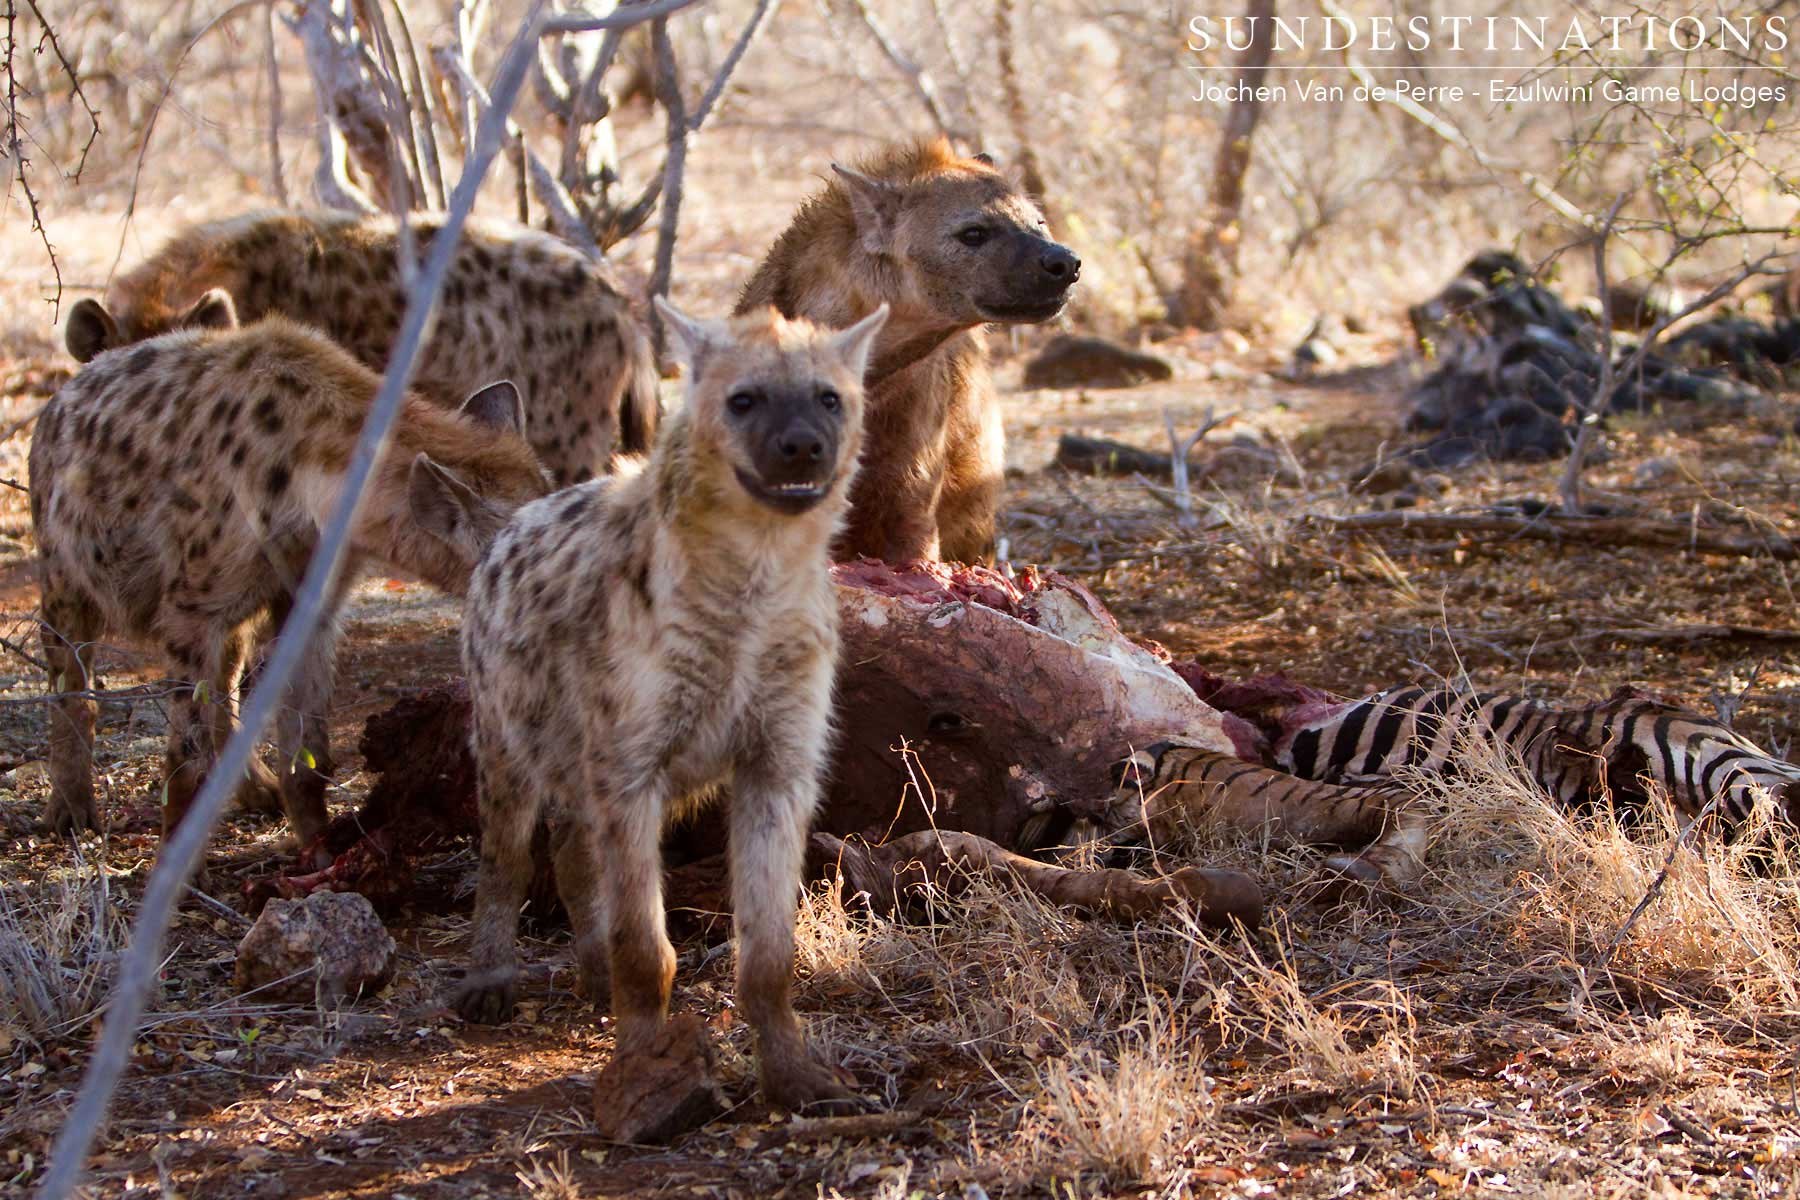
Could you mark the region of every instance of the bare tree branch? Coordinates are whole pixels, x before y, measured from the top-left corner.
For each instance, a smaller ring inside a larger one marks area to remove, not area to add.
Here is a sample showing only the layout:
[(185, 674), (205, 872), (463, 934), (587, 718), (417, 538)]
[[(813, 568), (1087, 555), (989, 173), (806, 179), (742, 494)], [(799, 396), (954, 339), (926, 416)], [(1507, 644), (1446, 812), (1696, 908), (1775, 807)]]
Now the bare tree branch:
[[(37, 234), (44, 250), (55, 281), (54, 293), (50, 299), (53, 321), (59, 318), (63, 283), (59, 261), (42, 217), (38, 197), (30, 179), (19, 107), (20, 92), (15, 62), (18, 51), (18, 12), (15, 0), (6, 0), (5, 27), (6, 110), (3, 136), (5, 152), (11, 161), (13, 174), (26, 201), (32, 231)], [(100, 134), (99, 116), (83, 89), (80, 77), (65, 53), (52, 26), (44, 17), (35, 0), (24, 0), (40, 27), (39, 48), (49, 47), (69, 82), (73, 99), (80, 103), (91, 128), (70, 178), (78, 181), (85, 167), (89, 152)]]
[(947, 136), (959, 136), (942, 104), (935, 82), (928, 73), (901, 50), (871, 10), (867, 0), (851, 0), (851, 6), (859, 17), (885, 58), (908, 82), (940, 132)]
[[(204, 854), (211, 834), (303, 660), (329, 606), (368, 483), (388, 443), (448, 271), (488, 170), (508, 141), (509, 115), (530, 73), (538, 39), (545, 34), (544, 0), (535, 0), (500, 64), (490, 100), (438, 235), (432, 239), (424, 266), (409, 286), (407, 307), (389, 364), (346, 469), (342, 491), (309, 562), (293, 606), (257, 684), (243, 706), (241, 722), (216, 759), (189, 812), (160, 850), (107, 1008), (103, 1031), (78, 1095), (54, 1143), (40, 1195), (45, 1200), (68, 1200), (80, 1182), (137, 1036), (175, 908)], [(650, 4), (617, 14), (601, 27), (622, 26), (650, 18)]]
[(104, 1030), (75, 1103), (53, 1147), (41, 1195), (48, 1200), (67, 1200), (82, 1178), (89, 1153), (102, 1128), (111, 1099), (130, 1056), (176, 905), (204, 854), (212, 830), (257, 747), (326, 612), (362, 502), (364, 489), (387, 445), (441, 289), (485, 175), (507, 140), (507, 117), (526, 80), (542, 28), (544, 0), (536, 0), (499, 66), (491, 107), (484, 117), (439, 235), (432, 240), (423, 269), (409, 288), (408, 304), (389, 366), (346, 470), (344, 487), (308, 566), (294, 604), (261, 677), (244, 706), (242, 722), (222, 750), (189, 812), (160, 851), (106, 1014)]
[[(530, 148), (518, 126), (509, 120), (508, 129), (512, 151), (521, 169), (520, 180), (529, 179), (550, 217), (552, 227), (558, 235), (571, 242), (591, 257), (600, 258), (601, 250), (560, 181)], [(492, 102), (460, 53), (451, 47), (440, 47), (434, 54), (434, 62), (467, 99), (477, 114), (484, 116), (492, 108)]]
[[(667, 31), (666, 18), (658, 18), (651, 26), (657, 100), (665, 107), (667, 142), (661, 197), (662, 217), (647, 296), (667, 296), (672, 276), (674, 251), (678, 233), (688, 144), (722, 96), (730, 77), (772, 9), (771, 0), (761, 0), (696, 108), (690, 114), (683, 97), (674, 48)], [(660, 357), (665, 347), (665, 332), (660, 316), (652, 312), (652, 333), (655, 350)], [(635, 12), (658, 6), (645, 5)]]
[(280, 136), (283, 107), (279, 65), (276, 48), (276, 24), (274, 11), (271, 7), (265, 14), (265, 37), (266, 63), (269, 86), (269, 117), (267, 129), (267, 139), (271, 188), (277, 203), (283, 208), (291, 207), (285, 181)]
[(139, 146), (120, 232), (120, 238), (108, 279), (109, 284), (123, 257), (131, 223), (134, 216), (145, 162), (157, 120), (172, 91), (182, 66), (197, 45), (209, 34), (233, 18), (255, 7), (273, 5), (278, 0), (239, 0), (213, 18), (188, 41), (175, 60), (146, 122)]

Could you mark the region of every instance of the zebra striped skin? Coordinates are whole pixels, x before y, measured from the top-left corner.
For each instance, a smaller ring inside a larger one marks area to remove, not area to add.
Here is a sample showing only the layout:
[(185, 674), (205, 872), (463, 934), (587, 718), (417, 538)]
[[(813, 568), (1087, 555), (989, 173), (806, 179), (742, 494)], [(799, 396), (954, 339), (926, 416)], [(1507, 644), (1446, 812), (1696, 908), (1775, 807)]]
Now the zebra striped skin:
[(1720, 722), (1658, 701), (1627, 694), (1578, 708), (1560, 709), (1517, 696), (1410, 687), (1382, 692), (1331, 710), (1285, 735), (1275, 747), (1276, 764), (1300, 777), (1327, 782), (1379, 779), (1406, 768), (1446, 772), (1452, 769), (1451, 749), (1454, 739), (1473, 730), (1510, 749), (1540, 785), (1562, 803), (1577, 807), (1591, 804), (1608, 788), (1617, 804), (1641, 804), (1646, 798), (1645, 779), (1663, 791), (1680, 812), (1696, 817), (1715, 802), (1727, 826), (1734, 826), (1750, 815), (1756, 788), (1766, 789), (1792, 820), (1800, 804), (1800, 767), (1770, 754)]
[(1176, 839), (1187, 821), (1216, 821), (1228, 827), (1260, 833), (1279, 843), (1357, 847), (1358, 851), (1328, 856), (1326, 865), (1345, 876), (1375, 886), (1403, 889), (1421, 873), (1427, 838), (1426, 821), (1412, 809), (1410, 792), (1389, 782), (1347, 786), (1299, 778), (1289, 773), (1174, 740), (1154, 743), (1113, 766), (1119, 801), (1111, 810), (1119, 825), (1109, 832), (1160, 845)]

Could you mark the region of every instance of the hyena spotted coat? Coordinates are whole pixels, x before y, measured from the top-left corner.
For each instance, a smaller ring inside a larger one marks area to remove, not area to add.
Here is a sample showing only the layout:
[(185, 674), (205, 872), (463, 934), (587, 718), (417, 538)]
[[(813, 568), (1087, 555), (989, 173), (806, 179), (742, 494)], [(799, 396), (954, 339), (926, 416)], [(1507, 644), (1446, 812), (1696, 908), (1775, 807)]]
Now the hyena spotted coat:
[[(477, 221), (466, 227), (442, 293), (432, 332), (420, 355), (413, 386), (447, 408), (496, 379), (511, 379), (523, 393), (529, 441), (560, 487), (602, 473), (614, 453), (646, 451), (658, 419), (657, 376), (648, 341), (607, 271), (553, 236), (521, 226)], [(223, 327), (277, 313), (318, 327), (373, 370), (384, 370), (405, 309), (405, 291), (400, 275), (400, 237), (395, 220), (334, 213), (265, 212), (188, 228), (111, 287), (106, 306), (88, 298), (72, 308), (65, 330), (66, 345), (77, 360), (181, 327)], [(441, 216), (419, 214), (411, 220), (420, 254), (442, 226)]]
[(742, 292), (739, 313), (764, 305), (827, 325), (845, 326), (886, 303), (892, 314), (873, 354), (868, 381), (867, 448), (838, 557), (866, 555), (893, 562), (918, 558), (978, 561), (991, 557), (1004, 467), (1004, 437), (982, 327), (991, 323), (1037, 323), (1060, 313), (1081, 266), (1075, 254), (1045, 237), (1043, 217), (1030, 199), (983, 157), (960, 157), (943, 139), (890, 148), (850, 170), (837, 167), (837, 179), (805, 203)]
[(571, 918), (583, 981), (595, 993), (609, 977), (620, 1055), (644, 1051), (665, 1019), (675, 961), (664, 927), (659, 839), (666, 818), (729, 784), (731, 877), (738, 934), (738, 1004), (758, 1034), (762, 1086), (770, 1102), (790, 1108), (848, 1096), (836, 1072), (812, 1058), (789, 996), (794, 954), (793, 926), (806, 832), (820, 793), (839, 636), (828, 546), (842, 523), (862, 438), (864, 367), (886, 312), (880, 309), (849, 330), (834, 333), (763, 309), (725, 324), (694, 322), (661, 305), (690, 365), (689, 400), (668, 419), (648, 463), (637, 472), (572, 488), (521, 509), (481, 559), (466, 603), (463, 655), (474, 701), (472, 742), (479, 767), (482, 843), (471, 964), (456, 1003), (469, 1020), (503, 1021), (515, 1005), (517, 915), (530, 878), (533, 834), (541, 814), (551, 822), (556, 882)]
[[(30, 453), (30, 500), (38, 547), (43, 646), (56, 703), (50, 717), (51, 822), (61, 830), (95, 825), (91, 752), (96, 703), (81, 695), (92, 679), (94, 641), (121, 634), (165, 654), (181, 686), (170, 707), (164, 830), (178, 823), (232, 726), (239, 676), (257, 632), (283, 618), (331, 509), (380, 378), (317, 331), (272, 317), (242, 330), (172, 333), (96, 357), (61, 389), (39, 417)], [(521, 436), (518, 392), (504, 381), (476, 393), (458, 413), (409, 396), (366, 496), (352, 551), (460, 593), (479, 551), (518, 505), (549, 491), (542, 468)], [(259, 762), (239, 790), (240, 801), (261, 808), (279, 799), (303, 845), (323, 826), (330, 761), (326, 712), (333, 672), (333, 628), (317, 635), (279, 723), (280, 780)], [(449, 492), (467, 518), (452, 527), (435, 508)], [(356, 579), (355, 567), (343, 573), (338, 599)]]

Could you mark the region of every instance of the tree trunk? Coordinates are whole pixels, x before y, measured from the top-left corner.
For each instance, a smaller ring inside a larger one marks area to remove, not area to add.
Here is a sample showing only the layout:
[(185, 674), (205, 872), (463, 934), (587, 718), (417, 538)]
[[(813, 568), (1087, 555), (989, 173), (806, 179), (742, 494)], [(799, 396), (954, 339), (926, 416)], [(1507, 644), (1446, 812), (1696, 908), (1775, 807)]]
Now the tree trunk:
[(1210, 193), (1201, 221), (1191, 235), (1184, 255), (1182, 283), (1175, 314), (1182, 323), (1202, 329), (1218, 329), (1231, 303), (1241, 230), (1240, 222), (1245, 180), (1251, 160), (1252, 141), (1262, 108), (1255, 91), (1264, 83), (1273, 54), (1274, 0), (1248, 0), (1246, 15), (1251, 28), (1250, 43), (1240, 54), (1235, 82), (1241, 92), (1228, 114), (1215, 162)]

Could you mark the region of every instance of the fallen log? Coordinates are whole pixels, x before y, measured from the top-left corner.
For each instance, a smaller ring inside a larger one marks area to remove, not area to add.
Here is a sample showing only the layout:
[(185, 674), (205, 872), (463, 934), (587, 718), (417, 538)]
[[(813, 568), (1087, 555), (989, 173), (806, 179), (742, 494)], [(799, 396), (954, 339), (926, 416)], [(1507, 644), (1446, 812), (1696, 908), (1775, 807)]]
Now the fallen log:
[(1615, 545), (1638, 545), (1746, 557), (1765, 556), (1789, 562), (1800, 556), (1796, 542), (1775, 532), (1737, 534), (1696, 525), (1633, 517), (1568, 516), (1552, 512), (1529, 515), (1494, 513), (1438, 513), (1403, 510), (1345, 515), (1311, 514), (1302, 519), (1314, 525), (1351, 531), (1392, 529), (1435, 534), (1501, 534), (1530, 540)]
[(1712, 641), (1752, 642), (1779, 645), (1800, 644), (1800, 629), (1787, 629), (1719, 623), (1695, 623), (1671, 626), (1650, 626), (1634, 628), (1612, 628), (1581, 633), (1562, 640), (1567, 643), (1605, 641), (1647, 645), (1695, 645)]

